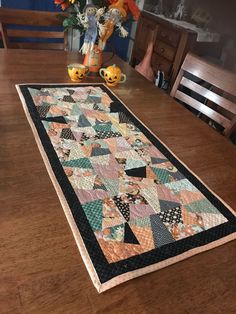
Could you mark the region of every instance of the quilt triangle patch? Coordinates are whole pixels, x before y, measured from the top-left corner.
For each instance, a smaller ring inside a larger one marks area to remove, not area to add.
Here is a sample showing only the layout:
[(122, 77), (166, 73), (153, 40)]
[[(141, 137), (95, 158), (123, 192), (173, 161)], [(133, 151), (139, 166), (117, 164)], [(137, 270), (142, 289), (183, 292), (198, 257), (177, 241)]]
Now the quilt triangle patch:
[(106, 188), (109, 193), (110, 196), (114, 196), (118, 194), (119, 192), (119, 184), (118, 180), (114, 179), (106, 178), (102, 178), (102, 180)]
[(103, 229), (102, 228), (102, 217), (103, 219), (102, 210), (102, 201), (100, 200), (96, 200), (82, 205), (83, 209), (90, 224), (90, 225), (94, 231)]
[(82, 113), (81, 112), (78, 106), (74, 105), (72, 108), (71, 112), (70, 113), (71, 116), (78, 116)]
[(164, 200), (160, 200), (159, 198), (159, 202), (161, 211), (164, 211), (178, 207), (182, 206), (181, 205), (180, 203), (174, 202)]
[(86, 127), (91, 126), (91, 125), (87, 118), (82, 114), (81, 114), (78, 121), (78, 126), (81, 127)]
[(94, 190), (98, 189), (102, 190), (107, 191), (106, 187), (105, 186), (99, 177), (97, 176), (94, 181), (94, 184), (93, 188)]
[(94, 128), (96, 132), (110, 132), (111, 130), (111, 122), (107, 122), (109, 123), (100, 123), (95, 125)]
[(74, 103), (75, 103), (75, 100), (70, 96), (72, 95), (65, 95), (62, 100), (65, 102)]
[(67, 89), (67, 92), (71, 95), (73, 95), (74, 94), (74, 90), (72, 89)]
[(159, 216), (156, 214), (150, 216), (151, 228), (152, 230), (155, 247), (160, 247), (167, 244), (175, 241), (171, 234), (168, 230), (167, 228), (161, 220)]
[(61, 133), (60, 137), (64, 139), (75, 140), (76, 140), (72, 132), (69, 128), (63, 128), (61, 132)]
[(67, 124), (67, 123), (66, 119), (62, 116), (56, 116), (54, 117), (46, 117), (42, 119), (42, 120), (50, 122), (54, 122), (63, 124)]
[(95, 102), (97, 105), (97, 103), (101, 103), (101, 96), (99, 95), (92, 95), (90, 94), (87, 98), (88, 101)]
[(162, 210), (159, 214), (159, 216), (162, 221), (163, 222), (169, 224), (175, 224), (182, 223), (183, 225), (183, 221), (181, 207), (178, 207), (163, 211)]
[(50, 106), (48, 105), (40, 105), (42, 106), (37, 106), (36, 108), (38, 112), (40, 117), (43, 118), (45, 118), (46, 117), (48, 112), (50, 108)]
[(73, 167), (86, 168), (92, 168), (92, 165), (89, 159), (87, 158), (80, 158), (78, 159), (70, 160), (62, 162), (62, 165), (65, 166)]
[(130, 123), (130, 119), (124, 114), (126, 113), (120, 112), (119, 113), (119, 123)]
[(117, 207), (127, 222), (128, 220), (129, 222), (130, 216), (130, 212), (129, 205), (128, 203), (124, 203), (121, 198), (120, 196), (115, 196), (113, 199)]
[(152, 164), (160, 164), (165, 162), (169, 160), (155, 157), (151, 157), (151, 160)]
[(152, 169), (156, 175), (157, 177), (157, 181), (158, 181), (163, 184), (171, 182), (170, 181), (170, 175), (168, 171), (167, 170), (158, 168), (152, 167)]
[(139, 167), (141, 168), (136, 168), (125, 170), (125, 171), (128, 176), (135, 177), (140, 177), (145, 178), (146, 176), (146, 167)]
[(128, 223), (126, 222), (124, 226), (124, 243), (136, 244), (140, 244), (130, 227)]
[(127, 159), (126, 162), (125, 170), (128, 170), (134, 168), (138, 168), (146, 166), (146, 163), (145, 162), (141, 160)]
[(92, 148), (91, 157), (95, 156), (106, 155), (111, 153), (109, 149), (100, 147), (94, 147)]
[(112, 113), (116, 113), (120, 111), (119, 108), (120, 110), (120, 103), (117, 101), (112, 101), (110, 104), (110, 112)]

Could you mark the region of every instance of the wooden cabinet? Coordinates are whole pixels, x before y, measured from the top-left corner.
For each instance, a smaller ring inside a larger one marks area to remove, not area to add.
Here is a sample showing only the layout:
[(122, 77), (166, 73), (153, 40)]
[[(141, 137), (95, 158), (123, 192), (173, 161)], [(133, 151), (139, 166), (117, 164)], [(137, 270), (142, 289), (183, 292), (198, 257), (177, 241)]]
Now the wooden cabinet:
[(150, 39), (156, 36), (157, 29), (157, 25), (152, 21), (154, 20), (148, 20), (150, 19), (141, 17), (139, 21), (138, 27), (136, 32), (135, 43), (135, 47), (136, 55), (137, 55), (142, 58), (144, 55), (148, 45)]
[(175, 25), (159, 17), (143, 11), (138, 24), (131, 60), (131, 65), (134, 66), (138, 64), (143, 58), (145, 54), (149, 41), (153, 38), (154, 42), (154, 46), (151, 63), (155, 74), (159, 69), (165, 73), (165, 78), (170, 81), (170, 86), (172, 86), (187, 52), (193, 49), (197, 37), (197, 33)]

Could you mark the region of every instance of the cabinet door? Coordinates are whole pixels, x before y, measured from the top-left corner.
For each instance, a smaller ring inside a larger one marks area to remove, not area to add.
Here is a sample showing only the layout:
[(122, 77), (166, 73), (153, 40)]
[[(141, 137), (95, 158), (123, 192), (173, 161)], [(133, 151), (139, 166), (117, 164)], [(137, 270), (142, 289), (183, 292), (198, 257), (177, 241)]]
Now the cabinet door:
[(155, 42), (158, 26), (155, 21), (146, 19), (147, 18), (141, 17), (139, 23), (136, 34), (135, 45), (135, 49), (136, 53), (140, 55), (144, 55), (147, 49), (149, 41), (153, 39), (154, 41)]

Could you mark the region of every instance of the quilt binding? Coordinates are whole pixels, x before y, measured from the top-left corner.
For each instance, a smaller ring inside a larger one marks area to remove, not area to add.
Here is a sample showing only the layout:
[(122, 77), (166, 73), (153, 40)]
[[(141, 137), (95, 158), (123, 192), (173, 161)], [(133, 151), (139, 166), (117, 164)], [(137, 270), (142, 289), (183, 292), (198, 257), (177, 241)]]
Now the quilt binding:
[[(189, 250), (181, 254), (151, 265), (119, 275), (111, 279), (104, 283), (101, 283), (86, 248), (81, 235), (72, 215), (70, 208), (53, 171), (47, 155), (44, 149), (34, 123), (29, 112), (25, 99), (21, 91), (20, 86), (37, 85), (50, 85), (54, 86), (57, 85), (66, 86), (70, 85), (74, 86), (74, 83), (26, 83), (15, 85), (23, 106), (24, 111), (36, 141), (39, 150), (48, 173), (63, 209), (68, 222), (72, 231), (74, 238), (79, 249), (80, 254), (92, 281), (99, 294), (122, 283), (143, 275), (153, 272), (171, 265), (200, 253), (213, 249), (235, 239), (236, 239), (236, 232), (208, 244)], [(194, 176), (217, 198), (221, 201), (234, 216), (236, 216), (235, 211), (221, 198), (213, 191), (181, 160), (177, 157), (167, 145), (160, 140), (158, 136), (153, 133), (124, 103), (114, 92), (103, 83), (88, 83), (79, 83), (78, 86), (89, 85), (104, 85), (122, 104), (158, 141)]]

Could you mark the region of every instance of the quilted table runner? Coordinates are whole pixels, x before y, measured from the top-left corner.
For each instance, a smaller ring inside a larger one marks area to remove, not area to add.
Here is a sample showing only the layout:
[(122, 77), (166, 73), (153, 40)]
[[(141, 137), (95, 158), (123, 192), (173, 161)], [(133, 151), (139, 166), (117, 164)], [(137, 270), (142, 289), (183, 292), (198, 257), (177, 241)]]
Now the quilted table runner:
[(158, 138), (151, 133), (104, 84), (56, 85), (24, 85), (16, 86), (26, 114), (46, 166), (62, 205), (84, 262), (99, 293), (130, 279), (159, 269), (201, 252), (208, 250), (236, 238), (236, 218), (232, 210), (199, 180)]

